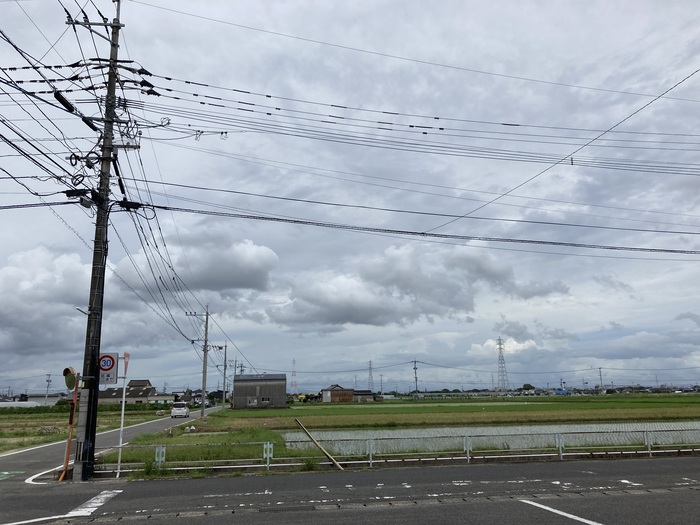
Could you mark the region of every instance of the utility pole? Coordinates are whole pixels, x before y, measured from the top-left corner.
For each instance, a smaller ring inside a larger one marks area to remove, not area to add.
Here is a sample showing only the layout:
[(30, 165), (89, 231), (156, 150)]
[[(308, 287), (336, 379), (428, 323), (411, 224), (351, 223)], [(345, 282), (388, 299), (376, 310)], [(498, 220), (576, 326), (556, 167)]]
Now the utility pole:
[[(100, 351), (105, 277), (108, 241), (107, 234), (109, 207), (108, 197), (113, 150), (114, 128), (116, 117), (116, 97), (119, 32), (122, 26), (119, 19), (120, 9), (120, 0), (116, 0), (116, 16), (111, 23), (92, 23), (84, 22), (79, 25), (99, 25), (111, 27), (110, 52), (104, 122), (102, 137), (100, 178), (97, 192), (93, 192), (92, 199), (96, 207), (96, 216), (89, 304), (83, 367), (79, 417), (78, 437), (74, 467), (74, 477), (86, 481), (92, 476), (94, 469), (95, 447), (99, 388), (99, 371), (98, 364)], [(69, 19), (68, 24), (76, 23)]]
[(223, 386), (222, 407), (223, 411), (226, 407), (226, 391), (227, 369), (227, 341), (224, 346), (224, 359)]
[(237, 359), (236, 357), (233, 361), (233, 373), (231, 379), (231, 398), (232, 396), (231, 407), (232, 409), (235, 408), (235, 376), (237, 373)]
[[(205, 324), (204, 335), (203, 354), (202, 389), (201, 417), (204, 417), (205, 413), (206, 385), (207, 364), (208, 344), (208, 324), (209, 316), (208, 305), (205, 306)], [(191, 316), (199, 316), (200, 314), (187, 312), (186, 315)]]

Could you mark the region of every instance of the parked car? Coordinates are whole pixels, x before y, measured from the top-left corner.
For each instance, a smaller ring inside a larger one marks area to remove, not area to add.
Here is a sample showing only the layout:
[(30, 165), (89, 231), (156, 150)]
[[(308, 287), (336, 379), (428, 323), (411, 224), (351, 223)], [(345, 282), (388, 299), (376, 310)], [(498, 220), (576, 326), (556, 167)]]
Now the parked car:
[(174, 402), (171, 411), (171, 418), (180, 417), (186, 417), (186, 418), (190, 416), (190, 411), (188, 405), (184, 402)]

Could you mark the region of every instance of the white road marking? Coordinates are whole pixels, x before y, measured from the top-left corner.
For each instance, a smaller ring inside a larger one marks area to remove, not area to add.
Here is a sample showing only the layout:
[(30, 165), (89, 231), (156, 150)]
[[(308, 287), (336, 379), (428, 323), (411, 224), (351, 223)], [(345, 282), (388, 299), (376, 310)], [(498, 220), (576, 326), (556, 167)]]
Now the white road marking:
[(685, 481), (683, 483), (679, 482), (675, 483), (675, 485), (680, 486), (686, 486), (688, 485), (700, 483), (700, 481), (690, 478), (682, 477), (684, 478), (680, 478)]
[(122, 490), (113, 490), (109, 491), (104, 491), (80, 506), (66, 514), (66, 517), (89, 516), (97, 509), (108, 501), (122, 492)]
[(628, 480), (626, 480), (622, 479), (624, 480), (619, 480), (621, 483), (626, 484), (633, 486), (641, 486), (644, 484), (639, 483), (635, 483)]
[(603, 524), (573, 515), (541, 504), (530, 500), (519, 500), (519, 501), (542, 509), (573, 520), (590, 525), (603, 525)]
[(4, 525), (27, 525), (35, 523), (40, 523), (45, 521), (75, 517), (83, 517), (90, 516), (92, 513), (109, 500), (123, 491), (121, 490), (115, 490), (111, 491), (104, 491), (95, 497), (75, 509), (64, 515), (50, 516), (15, 522), (1, 524)]
[(40, 522), (51, 520), (63, 518), (65, 516), (49, 516), (45, 517), (16, 522), (6, 523), (1, 525), (26, 525), (34, 523), (42, 523)]
[(25, 483), (30, 484), (34, 484), (38, 485), (49, 484), (49, 482), (39, 482), (33, 481), (36, 479), (54, 472), (63, 468), (62, 465), (52, 469), (42, 472), (36, 474), (26, 479), (25, 478)]

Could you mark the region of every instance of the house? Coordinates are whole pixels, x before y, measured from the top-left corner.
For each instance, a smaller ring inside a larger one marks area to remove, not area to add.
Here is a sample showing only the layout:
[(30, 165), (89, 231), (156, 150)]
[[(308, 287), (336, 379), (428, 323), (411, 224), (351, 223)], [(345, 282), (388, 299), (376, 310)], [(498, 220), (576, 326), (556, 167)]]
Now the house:
[(341, 387), (340, 385), (334, 384), (321, 391), (321, 401), (325, 403), (326, 402), (340, 403), (341, 402), (353, 402), (354, 390)]
[[(149, 380), (130, 380), (126, 388), (125, 400), (126, 404), (133, 403), (137, 404), (144, 403), (172, 403), (175, 398), (174, 394), (170, 394), (158, 393)], [(99, 391), (98, 398), (98, 403), (103, 405), (108, 404), (121, 404), (123, 392), (121, 387), (118, 388), (109, 388)]]
[(369, 402), (380, 401), (384, 399), (370, 390), (353, 390), (353, 402)]
[(287, 408), (286, 395), (286, 374), (243, 374), (234, 376), (233, 397), (233, 408)]

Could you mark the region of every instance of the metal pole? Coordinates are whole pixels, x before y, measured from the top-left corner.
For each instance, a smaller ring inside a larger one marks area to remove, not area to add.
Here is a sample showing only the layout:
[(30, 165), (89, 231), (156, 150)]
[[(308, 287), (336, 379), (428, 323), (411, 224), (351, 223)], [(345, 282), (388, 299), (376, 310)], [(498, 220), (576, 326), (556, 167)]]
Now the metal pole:
[[(95, 446), (99, 388), (98, 362), (100, 353), (105, 273), (107, 254), (107, 233), (109, 206), (108, 198), (111, 166), (112, 160), (116, 98), (119, 31), (122, 26), (119, 20), (120, 1), (117, 0), (117, 16), (112, 20), (111, 29), (110, 54), (104, 124), (101, 153), (101, 170), (98, 191), (92, 195), (96, 210), (95, 231), (89, 305), (82, 379), (84, 384), (81, 393), (81, 410), (79, 414), (79, 444), (76, 448), (75, 474), (79, 474), (81, 480), (86, 481), (92, 476), (94, 468)], [(80, 452), (80, 461), (76, 458)]]
[(202, 387), (201, 417), (204, 417), (205, 413), (206, 387), (207, 360), (208, 344), (208, 321), (209, 317), (208, 306), (207, 304), (205, 314), (205, 330), (204, 334), (203, 357)]
[[(123, 381), (123, 383), (121, 414), (120, 426), (119, 441), (118, 460), (116, 477), (119, 478), (120, 476), (121, 462), (122, 456), (123, 440), (124, 420), (125, 412), (126, 382), (127, 372), (125, 363)], [(125, 360), (129, 358), (125, 358)]]
[(227, 343), (225, 343), (224, 348), (224, 366), (223, 371), (224, 369), (223, 376), (223, 388), (222, 409), (220, 410), (224, 410), (226, 406), (226, 382), (227, 378), (226, 374), (227, 370)]

